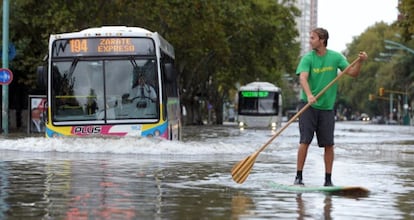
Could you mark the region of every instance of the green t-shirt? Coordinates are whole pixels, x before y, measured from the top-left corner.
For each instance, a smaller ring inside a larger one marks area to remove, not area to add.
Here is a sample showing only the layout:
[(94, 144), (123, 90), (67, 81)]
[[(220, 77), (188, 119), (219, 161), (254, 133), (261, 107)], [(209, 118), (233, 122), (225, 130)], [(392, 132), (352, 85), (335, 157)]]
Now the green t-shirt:
[[(308, 82), (312, 93), (315, 96), (329, 84), (336, 77), (338, 73), (338, 69), (343, 70), (350, 64), (343, 55), (337, 52), (328, 49), (324, 56), (318, 56), (314, 50), (310, 51), (302, 57), (295, 73), (298, 75), (303, 72), (309, 72)], [(337, 91), (337, 83), (335, 83), (320, 97), (318, 99), (316, 103), (312, 104), (312, 107), (322, 110), (332, 110), (334, 107)], [(307, 101), (307, 97), (305, 93), (302, 88), (300, 96), (301, 100)]]

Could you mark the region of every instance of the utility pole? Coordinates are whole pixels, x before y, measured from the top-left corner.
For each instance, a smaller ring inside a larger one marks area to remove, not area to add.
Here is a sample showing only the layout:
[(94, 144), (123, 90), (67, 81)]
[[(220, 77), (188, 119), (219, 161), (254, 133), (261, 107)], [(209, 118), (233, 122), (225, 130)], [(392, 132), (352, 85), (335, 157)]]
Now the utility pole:
[[(9, 49), (8, 51), (9, 45), (9, 0), (3, 0), (3, 22), (2, 35), (3, 33), (2, 40), (2, 68), (4, 69), (8, 69), (9, 57), (8, 58)], [(8, 115), (9, 107), (9, 89), (8, 84), (3, 84), (2, 87), (2, 128), (5, 135), (9, 134), (8, 133), (9, 113)]]

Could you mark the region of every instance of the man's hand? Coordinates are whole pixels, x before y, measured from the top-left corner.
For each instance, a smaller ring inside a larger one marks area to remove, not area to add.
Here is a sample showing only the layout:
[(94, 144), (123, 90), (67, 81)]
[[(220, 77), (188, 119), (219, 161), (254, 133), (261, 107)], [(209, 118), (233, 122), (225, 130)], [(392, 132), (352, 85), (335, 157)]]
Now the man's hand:
[(313, 95), (309, 95), (311, 96), (307, 96), (308, 101), (311, 105), (312, 104), (316, 103), (317, 100), (316, 99)]
[(364, 51), (359, 52), (359, 55), (358, 55), (361, 61), (364, 61), (368, 59), (368, 56), (366, 52)]

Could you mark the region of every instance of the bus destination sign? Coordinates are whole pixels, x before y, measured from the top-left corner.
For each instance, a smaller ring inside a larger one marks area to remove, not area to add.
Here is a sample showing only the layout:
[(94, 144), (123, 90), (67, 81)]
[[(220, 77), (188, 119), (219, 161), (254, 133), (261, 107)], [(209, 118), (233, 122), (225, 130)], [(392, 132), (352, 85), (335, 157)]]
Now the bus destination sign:
[(269, 93), (268, 91), (242, 91), (241, 93), (243, 97), (249, 98), (253, 98), (268, 97)]
[(52, 50), (52, 57), (63, 57), (86, 56), (118, 55), (155, 55), (155, 50), (154, 44), (152, 40), (148, 38), (125, 38), (118, 37), (114, 38), (83, 38), (61, 39), (57, 40), (53, 43)]

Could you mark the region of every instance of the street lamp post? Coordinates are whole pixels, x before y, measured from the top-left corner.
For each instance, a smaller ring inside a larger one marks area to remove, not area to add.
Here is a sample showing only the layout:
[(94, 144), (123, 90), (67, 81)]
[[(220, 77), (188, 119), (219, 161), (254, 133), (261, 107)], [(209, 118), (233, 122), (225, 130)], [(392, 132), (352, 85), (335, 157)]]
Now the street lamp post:
[(389, 44), (384, 47), (387, 49), (398, 49), (407, 51), (413, 54), (414, 54), (414, 49), (408, 47), (404, 45), (394, 41), (389, 40), (385, 40), (383, 41), (387, 44)]

